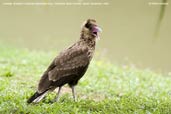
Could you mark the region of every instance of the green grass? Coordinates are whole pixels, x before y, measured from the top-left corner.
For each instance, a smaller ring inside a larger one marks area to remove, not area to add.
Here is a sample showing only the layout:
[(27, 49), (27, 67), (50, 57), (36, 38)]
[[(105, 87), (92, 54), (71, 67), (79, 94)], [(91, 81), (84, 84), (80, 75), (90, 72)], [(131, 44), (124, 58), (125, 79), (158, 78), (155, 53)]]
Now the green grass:
[(59, 114), (57, 113), (66, 114), (78, 114), (76, 113), (85, 114), (89, 113), (96, 114), (100, 113), (105, 114), (117, 113), (115, 114), (171, 114), (171, 78), (170, 74), (166, 75), (157, 74), (149, 70), (141, 70), (131, 67), (127, 66), (121, 67), (102, 60), (101, 61), (97, 60), (92, 61), (87, 73), (85, 75), (80, 81), (76, 88), (77, 92), (77, 102), (73, 101), (70, 89), (66, 86), (64, 87), (62, 95), (61, 93), (60, 101), (56, 103), (49, 103), (55, 96), (55, 92), (50, 93), (43, 101), (38, 104), (27, 104), (26, 101), (36, 89), (36, 86), (41, 75), (45, 70), (54, 57), (56, 56), (57, 52), (41, 51), (32, 51), (25, 49), (20, 49), (0, 46), (0, 114)]

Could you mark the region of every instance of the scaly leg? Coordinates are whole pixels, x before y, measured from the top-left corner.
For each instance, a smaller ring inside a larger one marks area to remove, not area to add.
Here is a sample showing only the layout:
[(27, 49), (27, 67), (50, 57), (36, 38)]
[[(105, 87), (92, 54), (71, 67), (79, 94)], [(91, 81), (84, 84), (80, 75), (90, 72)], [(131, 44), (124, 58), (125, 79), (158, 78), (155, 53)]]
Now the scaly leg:
[(75, 90), (75, 86), (71, 86), (73, 98), (75, 102), (76, 101)]
[(59, 87), (55, 101), (58, 102), (60, 94), (61, 88), (63, 87)]

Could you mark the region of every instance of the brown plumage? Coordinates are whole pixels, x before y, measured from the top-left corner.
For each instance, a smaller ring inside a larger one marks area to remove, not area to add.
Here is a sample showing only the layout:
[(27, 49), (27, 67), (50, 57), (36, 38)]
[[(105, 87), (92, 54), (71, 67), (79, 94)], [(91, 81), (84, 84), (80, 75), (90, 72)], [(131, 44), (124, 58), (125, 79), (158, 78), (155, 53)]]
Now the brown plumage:
[(83, 26), (82, 29), (79, 41), (74, 44), (67, 49), (61, 52), (53, 61), (48, 68), (44, 73), (39, 82), (37, 91), (33, 96), (29, 98), (27, 102), (29, 103), (34, 102), (38, 102), (45, 96), (48, 91), (51, 91), (58, 87), (59, 87), (56, 99), (57, 102), (59, 95), (62, 86), (66, 84), (70, 84), (69, 85), (72, 89), (73, 97), (75, 101), (75, 94), (74, 87), (78, 82), (80, 78), (84, 75), (93, 56), (93, 55), (95, 48), (96, 40), (98, 37), (98, 33), (100, 30), (100, 28), (96, 25), (96, 21), (92, 19), (88, 19)]

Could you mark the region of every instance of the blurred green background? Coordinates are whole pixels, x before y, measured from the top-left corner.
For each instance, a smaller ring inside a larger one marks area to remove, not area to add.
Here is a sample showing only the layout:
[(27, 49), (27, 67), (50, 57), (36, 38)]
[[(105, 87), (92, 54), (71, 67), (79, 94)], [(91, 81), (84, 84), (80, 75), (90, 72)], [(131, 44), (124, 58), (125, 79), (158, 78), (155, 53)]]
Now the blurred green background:
[(149, 2), (161, 2), (161, 0), (36, 0), (36, 2), (81, 2), (106, 2), (110, 4), (106, 5), (88, 6), (77, 5), (73, 5), (67, 6), (63, 5), (53, 6), (23, 6), (25, 5), (17, 6), (11, 6), (3, 5), (4, 2), (35, 2), (35, 0), (0, 0), (0, 40), (1, 44), (5, 44), (10, 45), (21, 48), (27, 48), (33, 50), (45, 50), (43, 51), (55, 50), (59, 51), (65, 48), (70, 45), (78, 39), (80, 34), (81, 25), (86, 19), (91, 18), (96, 19), (99, 25), (104, 31), (100, 34), (101, 39), (98, 43), (96, 56), (104, 58), (107, 58), (111, 61), (116, 64), (123, 65), (134, 65), (140, 68), (147, 68), (152, 69), (158, 72), (171, 72), (171, 14), (171, 9), (170, 4), (166, 6), (164, 17), (161, 24), (159, 32), (158, 37), (154, 37), (154, 35), (160, 11), (161, 5), (149, 5)]

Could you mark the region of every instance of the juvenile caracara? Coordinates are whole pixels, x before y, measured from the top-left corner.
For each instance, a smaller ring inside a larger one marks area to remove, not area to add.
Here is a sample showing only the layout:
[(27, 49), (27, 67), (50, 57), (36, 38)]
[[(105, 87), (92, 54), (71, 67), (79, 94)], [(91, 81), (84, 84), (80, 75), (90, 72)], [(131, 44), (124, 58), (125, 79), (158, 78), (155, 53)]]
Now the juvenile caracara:
[(98, 39), (98, 32), (102, 31), (101, 30), (97, 25), (95, 20), (93, 19), (88, 19), (83, 26), (81, 32), (80, 39), (74, 44), (67, 49), (61, 52), (53, 61), (44, 73), (41, 78), (39, 82), (37, 91), (29, 98), (27, 102), (30, 103), (34, 102), (38, 102), (43, 99), (44, 96), (50, 91), (52, 91), (58, 87), (59, 87), (56, 99), (54, 100), (58, 101), (59, 94), (62, 86), (66, 84), (67, 84), (71, 87), (74, 100), (75, 102), (75, 93), (74, 88), (76, 84), (77, 84), (79, 80), (85, 73), (93, 56), (93, 54), (95, 50), (96, 39)]

